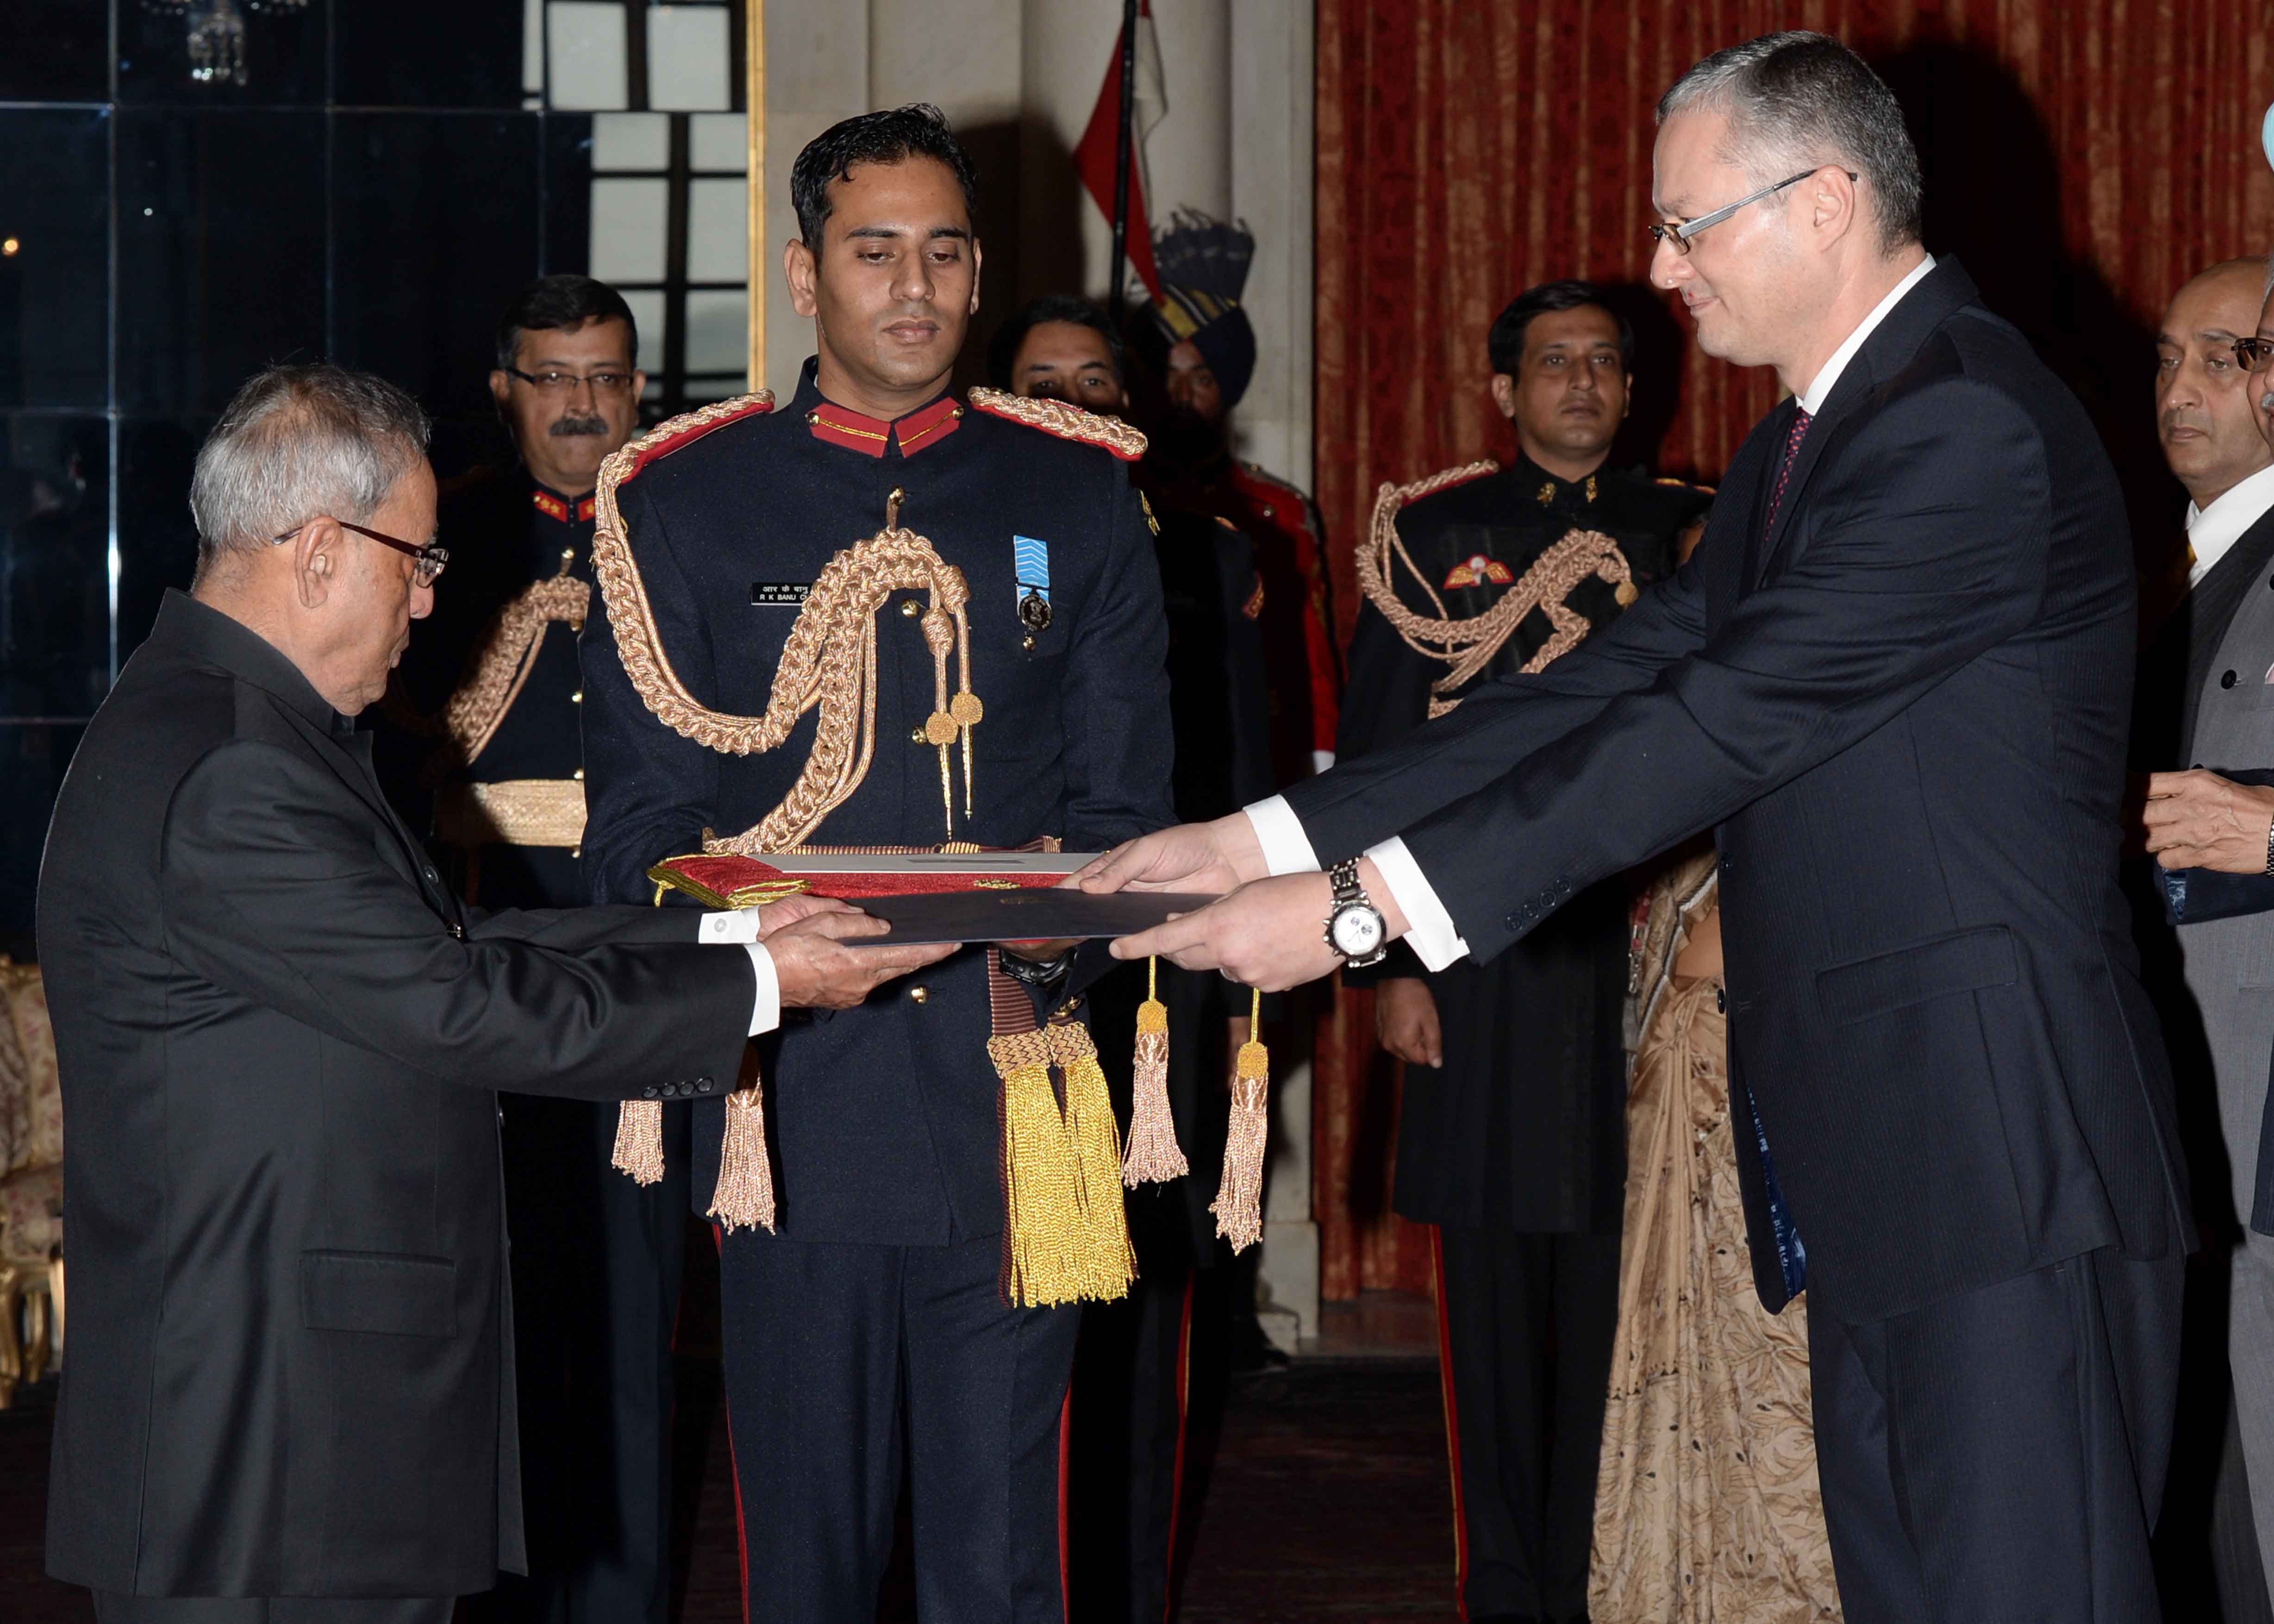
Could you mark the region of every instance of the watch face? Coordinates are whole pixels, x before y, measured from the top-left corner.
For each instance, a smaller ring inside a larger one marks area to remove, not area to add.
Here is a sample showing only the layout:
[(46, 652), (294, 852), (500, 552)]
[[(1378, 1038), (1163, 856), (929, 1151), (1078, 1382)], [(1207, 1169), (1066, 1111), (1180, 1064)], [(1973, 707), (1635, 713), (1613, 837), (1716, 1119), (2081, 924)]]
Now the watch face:
[(1383, 921), (1378, 911), (1362, 905), (1351, 905), (1337, 910), (1333, 919), (1330, 932), (1334, 947), (1347, 958), (1363, 958), (1374, 952), (1382, 944)]

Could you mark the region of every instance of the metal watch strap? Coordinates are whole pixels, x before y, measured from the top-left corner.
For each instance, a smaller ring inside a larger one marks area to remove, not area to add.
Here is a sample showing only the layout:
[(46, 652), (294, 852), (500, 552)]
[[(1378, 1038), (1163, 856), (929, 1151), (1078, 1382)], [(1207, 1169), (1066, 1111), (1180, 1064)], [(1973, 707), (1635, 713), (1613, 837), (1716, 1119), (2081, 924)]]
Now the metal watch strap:
[(2267, 860), (2265, 872), (2268, 876), (2274, 876), (2274, 823), (2270, 823), (2270, 827), (2267, 844)]

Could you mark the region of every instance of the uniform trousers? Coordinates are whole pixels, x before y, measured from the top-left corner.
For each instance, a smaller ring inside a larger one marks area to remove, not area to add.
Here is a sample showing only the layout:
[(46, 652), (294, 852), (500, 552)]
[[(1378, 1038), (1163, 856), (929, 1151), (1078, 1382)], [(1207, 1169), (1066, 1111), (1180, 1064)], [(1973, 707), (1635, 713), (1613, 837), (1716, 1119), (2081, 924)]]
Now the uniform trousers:
[[(1077, 1620), (1156, 1624), (1165, 1617), (1174, 1562), (1180, 1477), (1186, 1461), (1186, 1425), (1198, 1272), (1187, 1263), (1158, 1268), (1143, 1267), (1125, 1299), (1085, 1304), (1070, 1407), (1071, 1615)], [(1221, 1320), (1221, 1291), (1216, 1290), (1201, 1305)]]
[(1817, 1458), (1841, 1603), (1848, 1624), (2153, 1624), (2161, 1615), (2149, 1543), (2168, 1462), (2179, 1358), (2182, 1259), (2134, 1261), (2105, 1248), (1871, 1324), (1849, 1324), (1811, 1294), (1807, 1306)]
[(746, 1565), (749, 1624), (832, 1624), (873, 1617), (892, 1545), (901, 1470), (908, 1475), (918, 1616), (944, 1624), (1064, 1624), (1061, 1566), (1064, 1407), (1081, 1316), (1078, 1308), (1018, 1309), (1005, 1305), (998, 1289), (999, 1236), (931, 1246), (798, 1243), (743, 1231), (721, 1241), (721, 1291), (726, 1386)]
[(1465, 1619), (1585, 1620), (1600, 1442), (1617, 1310), (1620, 1242), (1618, 1234), (1543, 1234), (1448, 1226), (1436, 1230), (1442, 1380), (1454, 1462), (1459, 1588)]
[(148, 1598), (98, 1590), (93, 1593), (97, 1624), (450, 1624), (456, 1598)]
[(666, 1177), (644, 1187), (611, 1166), (619, 1108), (582, 1101), (507, 1095), (501, 1098), (513, 1283), (522, 1473), (529, 1575), (501, 1575), (493, 1600), (475, 1605), (477, 1613), (514, 1624), (665, 1624), (669, 1577), (674, 1334), (682, 1281), (689, 1201), (688, 1108), (665, 1107)]

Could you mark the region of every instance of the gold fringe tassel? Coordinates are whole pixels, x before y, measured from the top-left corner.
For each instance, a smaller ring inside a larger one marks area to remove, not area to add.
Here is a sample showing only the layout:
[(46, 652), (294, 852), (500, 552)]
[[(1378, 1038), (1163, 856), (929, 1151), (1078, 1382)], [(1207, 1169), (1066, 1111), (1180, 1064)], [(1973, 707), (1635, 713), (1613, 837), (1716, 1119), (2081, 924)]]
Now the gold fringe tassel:
[(1157, 997), (1157, 959), (1148, 959), (1148, 995), (1137, 1011), (1133, 1070), (1133, 1113), (1128, 1143), (1121, 1169), (1121, 1182), (1131, 1190), (1146, 1182), (1163, 1182), (1187, 1175), (1190, 1167), (1177, 1141), (1167, 1088), (1168, 1021), (1166, 1007)]
[[(1003, 1082), (1004, 1161), (1007, 1234), (1005, 1291), (1017, 1306), (1046, 1306), (1085, 1299), (1106, 1300), (1125, 1296), (1134, 1268), (1118, 1187), (1119, 1147), (1103, 1074), (1086, 1028), (1070, 1024), (993, 1037), (987, 1047)], [(1066, 1101), (1063, 1110), (1050, 1078), (1054, 1063), (1065, 1079)]]
[(613, 1165), (644, 1186), (659, 1183), (665, 1171), (661, 1104), (658, 1101), (625, 1101), (620, 1107), (619, 1123), (613, 1152)]
[(761, 1089), (754, 1057), (746, 1060), (739, 1086), (727, 1098), (719, 1178), (706, 1215), (718, 1220), (727, 1234), (742, 1227), (762, 1228), (772, 1233), (776, 1223), (775, 1198), (765, 1139)]
[(1260, 1040), (1260, 993), (1252, 992), (1250, 1036), (1239, 1050), (1231, 1089), (1231, 1112), (1221, 1185), (1210, 1209), (1216, 1219), (1218, 1235), (1230, 1242), (1236, 1254), (1258, 1242), (1261, 1230), (1261, 1196), (1268, 1124), (1269, 1050)]

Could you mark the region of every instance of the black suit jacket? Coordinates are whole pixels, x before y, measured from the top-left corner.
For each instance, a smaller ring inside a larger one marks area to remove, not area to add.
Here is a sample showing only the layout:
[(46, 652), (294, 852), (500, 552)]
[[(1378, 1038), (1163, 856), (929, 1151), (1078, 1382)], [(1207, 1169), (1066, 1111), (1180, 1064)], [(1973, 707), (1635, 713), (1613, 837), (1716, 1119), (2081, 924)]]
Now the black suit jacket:
[(1894, 307), (1846, 369), (1805, 438), (1772, 531), (1766, 496), (1796, 406), (1780, 405), (1740, 448), (1691, 564), (1540, 676), (1502, 680), (1402, 746), (1287, 792), (1322, 862), (1402, 832), (1477, 958), (1498, 953), (1583, 885), (1718, 825), (1738, 1146), (1758, 1289), (1772, 1308), (1787, 1299), (1750, 1112), (1755, 1109), (1821, 1299), (1849, 1320), (1876, 1320), (2109, 1244), (2149, 1257), (2189, 1243), (2169, 1074), (2117, 882), (2118, 822), (2133, 665), (2135, 589), (2122, 500), (2103, 447), (2075, 401), (1946, 260)]
[(440, 1596), (486, 1589), (522, 1551), (494, 1088), (612, 1099), (659, 1088), (729, 1086), (745, 1042), (754, 988), (744, 953), (695, 944), (693, 914), (642, 908), (486, 914), (460, 907), (376, 788), (367, 749), (277, 650), (230, 618), (175, 592), (89, 728), (59, 797), (41, 877), (37, 929), (61, 1067), (72, 1249), (72, 1345), (54, 1440), (47, 1560), (56, 1577), (107, 1590), (158, 1596)]

